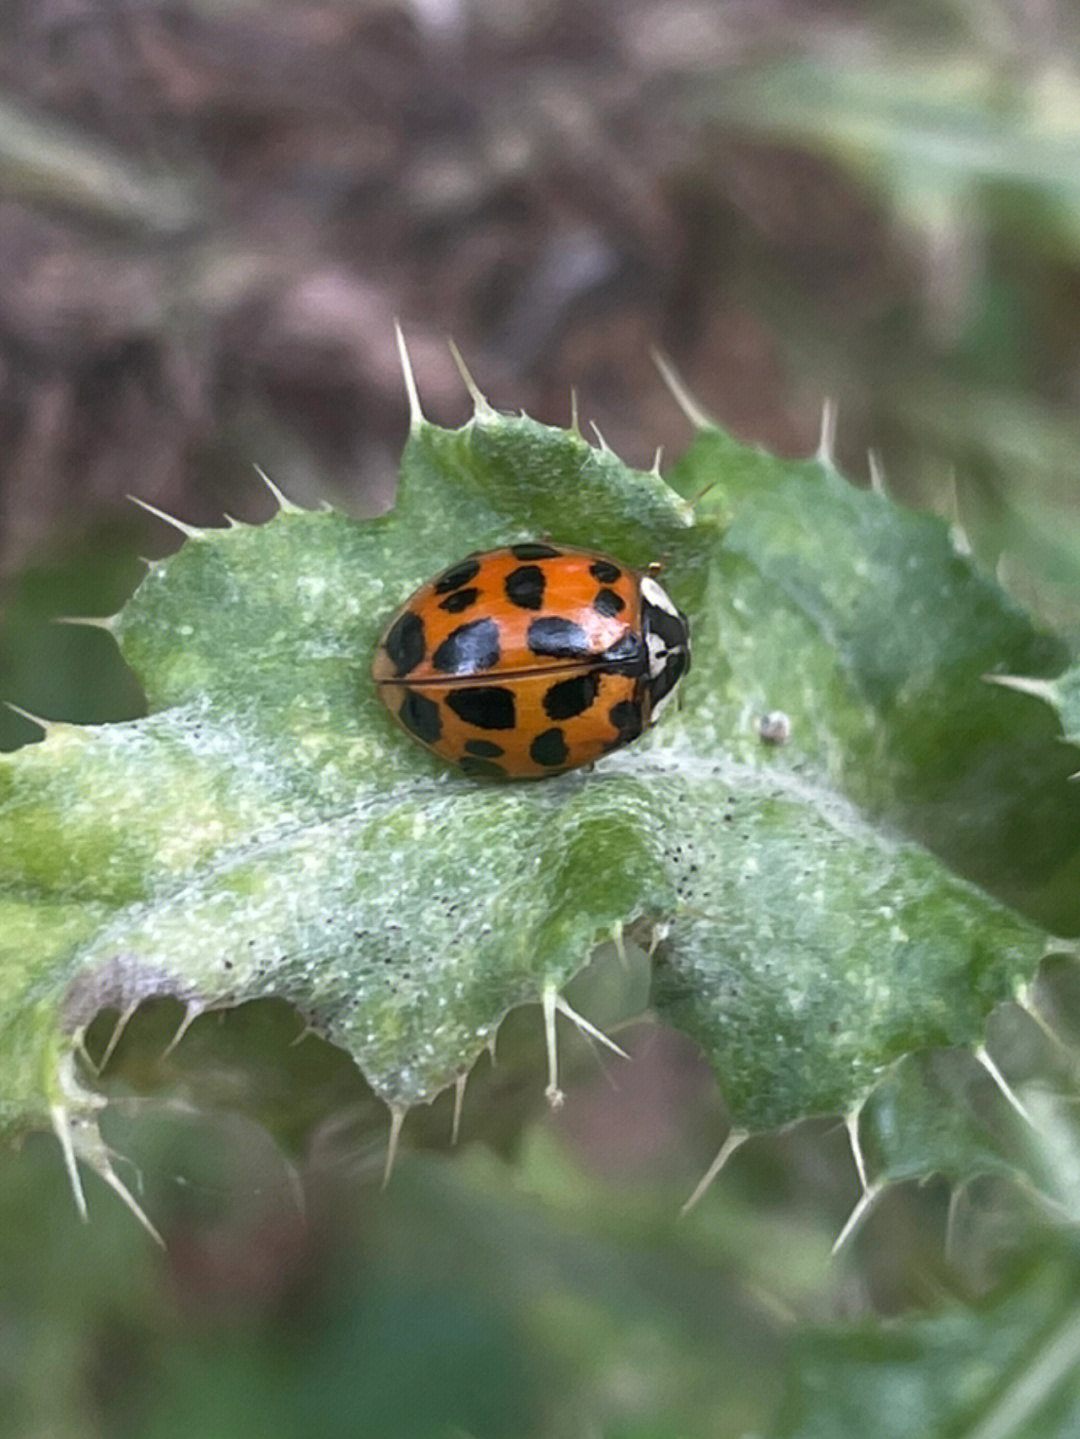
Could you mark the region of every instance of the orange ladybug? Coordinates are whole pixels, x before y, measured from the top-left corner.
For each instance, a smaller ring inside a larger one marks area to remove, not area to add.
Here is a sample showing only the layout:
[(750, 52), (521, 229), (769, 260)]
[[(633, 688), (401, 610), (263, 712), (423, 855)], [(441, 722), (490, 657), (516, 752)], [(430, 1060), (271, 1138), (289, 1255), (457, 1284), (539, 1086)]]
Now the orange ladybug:
[(537, 778), (585, 765), (635, 739), (656, 720), (690, 663), (689, 623), (656, 580), (604, 554), (533, 541), (468, 556), (419, 588), (391, 618), (377, 646), (372, 670), (378, 693), (394, 717), (420, 743), (468, 773), (481, 776)]

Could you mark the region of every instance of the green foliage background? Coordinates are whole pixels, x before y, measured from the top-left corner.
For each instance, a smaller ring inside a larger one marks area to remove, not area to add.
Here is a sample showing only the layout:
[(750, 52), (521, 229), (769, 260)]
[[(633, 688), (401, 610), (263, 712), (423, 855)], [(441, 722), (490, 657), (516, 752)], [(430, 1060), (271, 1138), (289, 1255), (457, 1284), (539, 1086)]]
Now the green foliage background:
[[(739, 443), (708, 421), (661, 475), (636, 470), (582, 435), (479, 408), (462, 430), (413, 419), (395, 510), (373, 521), (285, 504), (267, 523), (189, 531), (176, 551), (136, 574), (132, 533), (112, 532), (12, 585), (0, 656), (2, 695), (51, 716), (40, 739), (10, 718), (0, 795), (0, 1436), (149, 1434), (687, 1436), (1073, 1436), (1080, 1425), (1080, 1313), (1077, 1308), (1080, 800), (1075, 404), (1041, 373), (1055, 335), (1064, 372), (1078, 245), (1073, 72), (1024, 51), (1021, 18), (998, 15), (999, 53), (973, 45), (957, 12), (958, 51), (939, 67), (915, 47), (856, 66), (844, 47), (675, 88), (710, 168), (709, 134), (762, 137), (829, 158), (933, 267), (959, 246), (978, 252), (970, 287), (930, 315), (837, 313), (767, 250), (742, 272), (743, 300), (787, 338), (793, 370), (854, 399), (852, 428), (888, 441), (883, 491), (852, 484), (828, 452), (792, 462)], [(682, 704), (646, 740), (589, 772), (528, 786), (485, 786), (449, 773), (392, 727), (366, 683), (371, 647), (385, 617), (419, 581), (468, 550), (541, 533), (665, 567), (665, 582), (692, 617), (696, 654)], [(73, 151), (69, 135), (28, 131), (31, 175)], [(544, 1007), (556, 1024), (563, 1108), (551, 1112)], [(628, 1060), (589, 1047), (556, 1000), (621, 1045)], [(791, 720), (788, 744), (764, 744), (758, 721), (778, 709)], [(63, 614), (114, 616), (103, 629), (43, 624)], [(133, 187), (135, 209), (162, 216), (164, 193)], [(385, 1191), (389, 1104), (402, 1147)], [(72, 1171), (85, 1191), (89, 1224), (72, 1203)], [(897, 503), (894, 484), (945, 519)], [(153, 1224), (159, 1250), (122, 1200)]]
[[(992, 1173), (1022, 1185), (1047, 1212), (1072, 1213), (1079, 1191), (1044, 1151), (1061, 1118), (1051, 1108), (1038, 1125), (984, 1045), (994, 1007), (1016, 998), (1053, 1033), (1030, 988), (1049, 938), (1036, 915), (1074, 922), (1076, 793), (1064, 780), (1056, 697), (1070, 690), (1065, 653), (959, 551), (945, 524), (851, 487), (825, 457), (784, 463), (706, 428), (666, 483), (567, 433), (479, 406), (471, 423), (451, 433), (415, 417), (395, 510), (367, 523), (284, 504), (268, 524), (186, 532), (179, 551), (156, 563), (109, 627), (146, 687), (147, 718), (106, 726), (47, 725), (43, 741), (5, 756), (3, 772), (4, 1104), (9, 1126), (51, 1114), (72, 1159), (96, 1170), (141, 1213), (99, 1127), (94, 1064), (108, 1058), (140, 1001), (179, 1000), (166, 1057), (205, 1011), (272, 995), (288, 999), (400, 1115), (468, 1074), (510, 1010), (530, 1002), (553, 1006), (605, 937), (652, 979), (652, 1011), (701, 1046), (731, 1111), (730, 1141), (819, 1114), (843, 1115), (858, 1183), (852, 1225), (891, 1182), (943, 1173), (960, 1186)], [(585, 534), (634, 564), (665, 553), (674, 597), (690, 613), (696, 653), (682, 708), (639, 744), (590, 771), (534, 784), (482, 784), (451, 772), (403, 738), (379, 705), (367, 670), (383, 617), (426, 575), (468, 550), (542, 533), (564, 541)], [(1052, 866), (1022, 892), (1028, 919), (948, 871), (967, 793), (984, 793), (986, 764), (1023, 772), (1023, 794), (1002, 792), (978, 814), (989, 852), (1035, 790), (1051, 814)], [(845, 1349), (807, 1347), (801, 1405), (832, 1402), (831, 1388), (806, 1377)], [(920, 830), (945, 797), (960, 821), (935, 833), (939, 858), (900, 833)], [(778, 708), (791, 720), (787, 744), (764, 743), (759, 718)], [(474, 1200), (475, 1161), (460, 1156), (450, 1179)], [(1003, 1366), (1028, 1362), (1002, 1316)], [(96, 1020), (110, 1009), (117, 1018), (104, 1053)], [(799, 1405), (786, 1433), (819, 1432)], [(957, 1338), (950, 1363), (969, 1364), (974, 1341)], [(709, 1221), (695, 1220), (686, 1242), (709, 1245)], [(630, 1018), (632, 984), (617, 999)]]

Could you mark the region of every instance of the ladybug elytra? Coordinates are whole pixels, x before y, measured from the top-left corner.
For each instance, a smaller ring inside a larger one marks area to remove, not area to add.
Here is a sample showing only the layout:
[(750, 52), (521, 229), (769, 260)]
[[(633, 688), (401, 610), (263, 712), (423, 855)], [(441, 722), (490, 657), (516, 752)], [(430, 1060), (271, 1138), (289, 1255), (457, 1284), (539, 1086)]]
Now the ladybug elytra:
[(473, 775), (537, 778), (585, 765), (633, 740), (655, 721), (690, 663), (689, 623), (654, 578), (601, 553), (536, 542), (470, 555), (415, 591), (392, 617), (377, 646), (372, 672), (380, 697), (400, 724), (428, 749)]

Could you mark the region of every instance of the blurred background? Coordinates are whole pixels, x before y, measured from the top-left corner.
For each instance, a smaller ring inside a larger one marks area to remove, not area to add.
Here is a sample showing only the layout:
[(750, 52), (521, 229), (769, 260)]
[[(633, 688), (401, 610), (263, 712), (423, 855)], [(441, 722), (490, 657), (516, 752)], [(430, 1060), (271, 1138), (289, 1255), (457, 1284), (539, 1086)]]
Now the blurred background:
[[(815, 448), (825, 399), (835, 403), (841, 468), (953, 521), (981, 564), (1066, 639), (1079, 637), (1080, 495), (1080, 13), (1064, 0), (819, 3), (791, 0), (7, 0), (0, 21), (0, 697), (51, 717), (94, 722), (137, 715), (141, 697), (104, 634), (53, 620), (111, 613), (176, 534), (128, 502), (132, 494), (197, 525), (269, 514), (256, 462), (296, 501), (371, 515), (390, 504), (408, 418), (392, 328), (402, 321), (429, 418), (456, 425), (470, 410), (445, 342), (453, 337), (493, 405), (566, 424), (572, 403), (631, 464), (680, 454), (691, 431), (656, 372), (654, 349), (669, 355), (703, 408), (740, 437), (792, 456)], [(282, 1006), (256, 1005), (198, 1021), (179, 1050), (162, 1056), (178, 1018), (165, 1002), (139, 1012), (110, 1059), (118, 1100), (109, 1120), (170, 1246), (163, 1260), (103, 1187), (89, 1180), (93, 1225), (77, 1224), (54, 1142), (35, 1135), (0, 1164), (0, 1435), (731, 1435), (780, 1425), (792, 1334), (815, 1321), (916, 1311), (993, 1292), (1019, 1226), (1040, 1226), (1008, 1186), (898, 1186), (836, 1263), (827, 1252), (860, 1192), (842, 1126), (824, 1121), (753, 1141), (681, 1229), (673, 1217), (727, 1132), (714, 1081), (680, 1038), (646, 1024), (625, 1039), (638, 1057), (614, 1087), (585, 1053), (564, 1114), (546, 1116), (537, 1017), (512, 1016), (503, 1067), (480, 1066), (458, 1148), (450, 1150), (450, 1098), (406, 1122), (407, 1163), (381, 1195), (386, 1118), (361, 1080)], [(0, 748), (31, 741), (33, 724), (0, 710)], [(112, 1018), (103, 1016), (90, 1044), (103, 1054)]]

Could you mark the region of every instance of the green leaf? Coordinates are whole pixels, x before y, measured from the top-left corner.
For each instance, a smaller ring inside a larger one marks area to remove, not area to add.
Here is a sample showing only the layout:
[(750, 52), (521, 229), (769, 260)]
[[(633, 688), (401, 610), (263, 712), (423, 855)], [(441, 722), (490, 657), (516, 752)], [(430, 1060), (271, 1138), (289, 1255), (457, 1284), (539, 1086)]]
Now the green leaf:
[(939, 854), (950, 866), (1017, 905), (1060, 934), (1080, 930), (1080, 786), (1068, 783), (1078, 759), (1061, 741), (1057, 718), (1026, 695), (1004, 695), (987, 678), (1009, 674), (1041, 679), (1060, 672), (1069, 659), (1063, 644), (1037, 631), (1028, 617), (955, 546), (945, 525), (933, 516), (910, 514), (879, 495), (856, 490), (830, 469), (810, 461), (781, 466), (714, 431), (701, 435), (678, 465), (672, 480), (686, 494), (708, 490), (702, 505), (725, 521), (725, 551), (747, 561), (758, 580), (754, 590), (743, 584), (741, 614), (717, 609), (715, 643), (742, 672), (711, 704), (717, 729), (731, 731), (744, 698), (764, 709), (780, 708), (795, 715), (799, 738), (819, 768), (874, 814), (884, 814)]
[[(371, 522), (285, 505), (268, 525), (188, 532), (180, 550), (151, 570), (111, 627), (149, 697), (147, 718), (115, 726), (50, 725), (43, 741), (6, 758), (0, 771), (0, 1053), (0, 1116), (73, 1104), (67, 1053), (102, 1006), (126, 1012), (148, 994), (177, 994), (191, 1017), (210, 1006), (273, 993), (286, 998), (354, 1058), (377, 1091), (396, 1107), (429, 1099), (470, 1066), (511, 1007), (543, 998), (549, 1010), (598, 940), (626, 930), (660, 949), (656, 1005), (703, 1042), (740, 1124), (766, 1125), (859, 1103), (888, 1065), (913, 1046), (974, 1044), (990, 1009), (1033, 975), (1042, 935), (873, 817), (893, 807), (914, 816), (962, 758), (967, 783), (984, 780), (988, 755), (1024, 736), (1040, 785), (1055, 785), (1053, 723), (1030, 734), (1039, 703), (982, 682), (986, 671), (1047, 673), (1061, 655), (950, 543), (944, 525), (848, 487), (825, 461), (781, 462), (706, 431), (674, 472), (675, 489), (571, 433), (496, 414), (480, 402), (472, 422), (452, 433), (415, 420), (394, 511)], [(405, 738), (379, 703), (368, 671), (385, 617), (424, 579), (469, 551), (541, 534), (606, 550), (637, 566), (662, 557), (673, 598), (691, 614), (695, 650), (681, 706), (638, 743), (595, 767), (536, 783), (483, 784), (453, 772)], [(788, 742), (765, 743), (761, 715), (784, 710)], [(976, 798), (958, 825), (987, 822)], [(695, 508), (683, 497), (713, 487)]]
[[(285, 506), (269, 525), (189, 533), (179, 552), (154, 566), (112, 628), (143, 683), (152, 713), (125, 726), (49, 726), (45, 740), (8, 758), (0, 775), (1, 930), (9, 992), (2, 1025), (12, 1038), (26, 1035), (28, 1002), (41, 996), (55, 1034), (80, 1031), (103, 1004), (123, 1010), (150, 994), (177, 993), (195, 1011), (215, 1003), (270, 993), (287, 995), (354, 1056), (378, 1092), (400, 1105), (431, 1097), (470, 1064), (510, 1007), (562, 986), (585, 962), (594, 941), (645, 904), (667, 908), (671, 888), (651, 864), (657, 810), (644, 751), (619, 773), (571, 776), (550, 785), (486, 786), (460, 777), (405, 739), (381, 707), (370, 679), (371, 656), (386, 615), (424, 578), (469, 550), (547, 530), (557, 538), (588, 536), (634, 563), (683, 548), (689, 509), (656, 475), (635, 473), (575, 435), (485, 413), (458, 433), (417, 424), (404, 458), (400, 499), (392, 516), (366, 523)], [(0, 1112), (11, 1118), (56, 1096), (40, 1042), (29, 1046), (37, 1062), (5, 1066)], [(692, 594), (693, 572), (685, 572), (680, 593)]]
[(1080, 1270), (1075, 1244), (1064, 1239), (1026, 1275), (989, 1304), (884, 1326), (878, 1323), (806, 1332), (797, 1341), (787, 1419), (776, 1429), (776, 1439), (831, 1439), (835, 1436), (872, 1434), (882, 1439), (919, 1434), (964, 1436), (968, 1439), (1066, 1439), (1080, 1428), (1080, 1314), (1075, 1301)]

